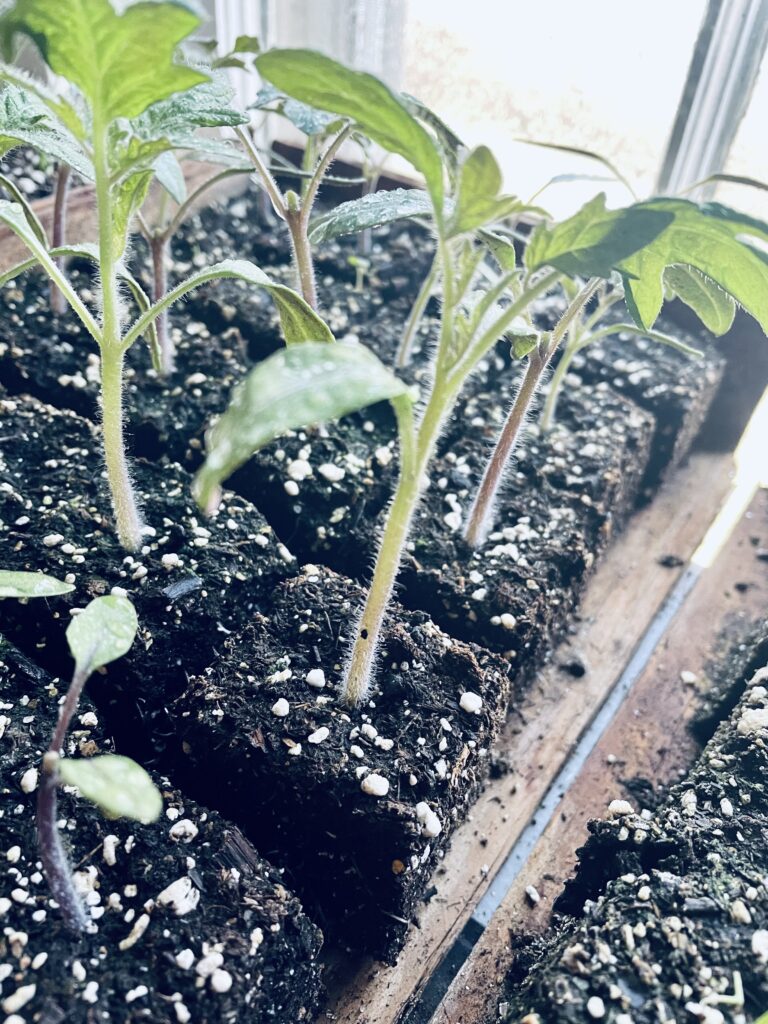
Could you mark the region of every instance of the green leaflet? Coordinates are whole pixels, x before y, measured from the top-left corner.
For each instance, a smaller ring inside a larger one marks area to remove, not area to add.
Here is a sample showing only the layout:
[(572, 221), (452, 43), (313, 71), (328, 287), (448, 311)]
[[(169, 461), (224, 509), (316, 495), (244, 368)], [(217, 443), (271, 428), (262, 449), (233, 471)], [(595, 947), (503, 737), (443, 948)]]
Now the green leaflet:
[(358, 233), (365, 229), (377, 227), (401, 219), (432, 215), (433, 207), (428, 195), (421, 189), (405, 189), (399, 188), (389, 191), (377, 191), (357, 199), (342, 203), (313, 221), (309, 233), (309, 241), (314, 245), (327, 241), (340, 235)]
[(174, 60), (177, 46), (198, 27), (199, 19), (191, 10), (177, 3), (140, 2), (127, 7), (122, 15), (116, 12), (109, 0), (18, 0), (0, 22), (0, 29), (6, 34), (17, 32), (28, 35), (37, 45), (50, 68), (76, 86), (89, 102), (95, 118), (105, 124), (118, 118), (136, 118), (153, 103), (205, 81), (207, 76)]
[(173, 152), (168, 151), (160, 154), (155, 160), (152, 166), (158, 181), (176, 203), (180, 205), (184, 202), (187, 196), (186, 183), (181, 165)]
[(309, 50), (272, 50), (258, 56), (255, 62), (260, 73), (277, 87), (292, 97), (321, 110), (332, 112), (352, 120), (374, 141), (388, 150), (404, 156), (423, 174), (438, 217), (442, 216), (444, 194), (442, 161), (437, 146), (426, 130), (408, 111), (403, 103), (385, 84), (370, 74), (354, 71), (319, 53)]
[(161, 813), (163, 804), (162, 795), (145, 769), (128, 757), (116, 755), (101, 755), (92, 758), (62, 759), (58, 762), (58, 772), (62, 782), (66, 785), (76, 786), (84, 797), (96, 805), (110, 818), (126, 817), (146, 824), (156, 820)]
[(234, 393), (229, 407), (208, 433), (206, 461), (196, 477), (194, 487), (195, 496), (203, 509), (217, 505), (220, 484), (265, 444), (289, 430), (333, 420), (383, 400), (411, 402), (409, 387), (394, 375), (375, 355), (362, 346), (343, 344), (330, 345), (307, 342), (277, 352), (256, 366)]
[(60, 124), (52, 125), (49, 120), (49, 110), (33, 94), (9, 83), (0, 94), (0, 149), (4, 153), (18, 145), (28, 145), (56, 161), (68, 165), (84, 178), (93, 179), (93, 167), (78, 141)]
[(153, 169), (149, 168), (132, 175), (112, 187), (113, 245), (113, 255), (115, 260), (119, 261), (126, 250), (129, 232), (129, 227), (133, 217), (141, 207), (147, 195), (153, 176)]
[(497, 221), (522, 208), (523, 204), (516, 197), (499, 195), (502, 184), (502, 173), (490, 150), (484, 146), (480, 146), (470, 152), (461, 166), (459, 174), (458, 196), (454, 211), (449, 221), (450, 234), (460, 234), (478, 229)]
[(634, 319), (641, 326), (648, 328), (655, 322), (663, 301), (663, 275), (667, 267), (682, 264), (696, 269), (714, 282), (749, 312), (760, 324), (764, 331), (768, 333), (768, 257), (742, 240), (751, 237), (768, 239), (768, 225), (713, 202), (700, 206), (684, 199), (659, 198), (637, 205), (653, 213), (660, 213), (672, 218), (665, 230), (638, 252), (623, 259), (617, 267), (623, 274), (626, 302)]
[(249, 109), (263, 109), (267, 107), (275, 110), (281, 114), (303, 133), (309, 136), (328, 134), (336, 125), (341, 123), (337, 115), (318, 110), (306, 104), (289, 97), (268, 83), (258, 93), (255, 101), (251, 104)]
[(87, 676), (96, 670), (121, 657), (130, 649), (138, 628), (137, 616), (133, 605), (126, 597), (111, 595), (93, 599), (80, 613), (73, 618), (66, 630), (66, 635), (70, 651), (75, 661), (77, 671)]
[(247, 260), (226, 260), (194, 274), (172, 290), (138, 318), (125, 335), (124, 344), (127, 349), (142, 334), (146, 331), (162, 312), (195, 288), (209, 281), (228, 278), (239, 278), (268, 291), (277, 307), (285, 340), (288, 345), (310, 341), (333, 342), (334, 338), (328, 326), (303, 299), (300, 295), (287, 286), (274, 282), (259, 267)]
[(638, 204), (615, 211), (606, 210), (604, 193), (600, 193), (586, 204), (572, 217), (556, 225), (540, 224), (534, 231), (525, 253), (526, 268), (530, 271), (549, 265), (571, 276), (609, 278), (614, 268), (638, 251), (649, 245), (674, 219), (674, 212), (649, 207), (649, 204)]
[(38, 572), (32, 572), (0, 570), (0, 598), (15, 598), (20, 599), (41, 597), (45, 598), (65, 594), (74, 590), (74, 586)]
[(693, 310), (707, 329), (717, 336), (725, 334), (731, 328), (735, 315), (735, 304), (733, 299), (709, 278), (690, 267), (682, 265), (675, 265), (666, 268), (664, 272), (664, 283), (672, 293)]
[[(15, 86), (34, 99), (53, 114), (58, 123), (58, 126), (71, 133), (76, 140), (84, 140), (87, 134), (81, 114), (72, 104), (55, 93), (41, 82), (33, 78), (21, 69), (8, 64), (0, 63), (0, 80)], [(7, 28), (4, 18), (0, 17), (0, 33)]]

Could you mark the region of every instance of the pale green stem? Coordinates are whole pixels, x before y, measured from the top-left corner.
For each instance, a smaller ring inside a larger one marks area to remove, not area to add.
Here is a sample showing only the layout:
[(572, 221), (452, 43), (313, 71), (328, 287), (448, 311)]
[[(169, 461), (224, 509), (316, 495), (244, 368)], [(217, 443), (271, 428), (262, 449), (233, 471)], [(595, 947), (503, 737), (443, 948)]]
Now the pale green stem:
[(411, 311), (403, 333), (396, 357), (396, 367), (405, 368), (410, 362), (414, 337), (421, 322), (430, 297), (436, 284), (439, 274), (439, 258), (436, 254), (431, 267), (422, 285)]
[(126, 460), (123, 422), (122, 385), (123, 357), (120, 317), (120, 300), (118, 290), (118, 267), (114, 252), (113, 221), (107, 159), (105, 150), (106, 126), (94, 122), (94, 162), (99, 228), (99, 259), (102, 293), (101, 383), (102, 390), (103, 436), (107, 473), (120, 543), (128, 550), (134, 550), (140, 546), (142, 537), (142, 524)]
[(600, 278), (590, 280), (572, 301), (547, 342), (542, 348), (535, 349), (528, 357), (528, 366), (522, 383), (513, 403), (496, 445), (488, 462), (472, 506), (465, 531), (465, 539), (470, 546), (476, 547), (483, 542), (491, 526), (497, 497), (507, 466), (520, 438), (530, 407), (548, 364), (571, 324), (592, 296), (600, 283)]

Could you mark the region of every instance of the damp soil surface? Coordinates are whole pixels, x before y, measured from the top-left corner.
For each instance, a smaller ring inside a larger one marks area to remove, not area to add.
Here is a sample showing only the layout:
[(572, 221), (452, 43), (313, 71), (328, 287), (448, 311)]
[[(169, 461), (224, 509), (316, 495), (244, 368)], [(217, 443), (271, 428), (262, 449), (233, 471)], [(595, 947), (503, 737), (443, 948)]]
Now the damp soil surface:
[[(154, 777), (163, 795), (163, 813), (155, 824), (143, 825), (125, 820), (109, 821), (71, 788), (61, 791), (58, 803), (59, 824), (90, 924), (88, 934), (69, 932), (49, 894), (38, 858), (35, 823), (37, 772), (54, 727), (64, 688), (0, 637), (2, 751), (0, 755), (0, 842), (3, 882), (0, 897), (0, 1002), (7, 1024), (30, 1022), (86, 1024), (148, 1020), (162, 1024), (216, 1024), (246, 1020), (292, 1024), (312, 1019), (320, 991), (320, 935), (285, 884), (282, 873), (264, 860), (236, 828), (173, 788), (166, 778)], [(89, 699), (82, 700), (66, 743), (65, 757), (87, 757), (112, 750), (110, 739)]]
[(327, 570), (308, 565), (301, 575), (275, 588), (269, 619), (258, 614), (247, 628), (227, 641), (218, 661), (194, 679), (174, 707), (186, 767), (180, 772), (185, 785), (202, 800), (214, 796), (221, 811), (234, 818), (264, 854), (290, 867), (290, 878), (327, 934), (357, 949), (392, 962), (415, 922), (432, 873), (480, 789), (490, 767), (490, 748), (505, 717), (509, 694), (508, 665), (488, 652), (446, 636), (423, 614), (393, 606), (379, 650), (379, 667), (368, 698), (354, 710), (344, 703), (339, 690), (347, 646), (363, 596), (359, 587)]
[(535, 940), (517, 955), (500, 1008), (501, 1020), (537, 1024), (603, 1019), (618, 1024), (657, 1024), (661, 1021), (696, 1020), (709, 1024), (756, 1020), (768, 1005), (768, 669), (764, 667), (755, 673), (731, 716), (719, 726), (695, 767), (654, 812), (632, 813), (619, 804), (612, 819), (591, 823), (589, 840), (580, 853), (580, 867), (555, 908), (562, 916), (547, 937)]

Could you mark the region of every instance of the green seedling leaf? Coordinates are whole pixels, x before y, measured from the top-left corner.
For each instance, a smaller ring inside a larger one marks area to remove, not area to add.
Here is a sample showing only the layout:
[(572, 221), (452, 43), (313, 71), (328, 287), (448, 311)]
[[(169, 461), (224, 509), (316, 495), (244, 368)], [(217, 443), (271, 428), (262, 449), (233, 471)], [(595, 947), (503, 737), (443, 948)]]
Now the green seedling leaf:
[(66, 631), (70, 651), (75, 661), (77, 672), (88, 675), (127, 653), (133, 643), (138, 627), (136, 612), (132, 604), (126, 597), (110, 595), (93, 599), (70, 623)]
[(502, 173), (488, 147), (480, 146), (470, 152), (462, 164), (459, 173), (458, 198), (449, 225), (450, 234), (462, 234), (488, 225), (522, 209), (523, 205), (516, 197), (499, 195), (502, 184)]
[(74, 586), (38, 572), (32, 572), (0, 570), (0, 598), (15, 598), (20, 599), (40, 597), (44, 598), (62, 595), (74, 591)]
[(541, 332), (532, 327), (521, 319), (521, 323), (514, 323), (508, 328), (505, 336), (510, 341), (513, 355), (515, 359), (521, 359), (528, 355), (539, 343), (541, 339)]
[(662, 332), (641, 328), (631, 323), (618, 323), (605, 333), (616, 334), (627, 333), (649, 339), (674, 349), (690, 357), (702, 357), (704, 352), (686, 344), (673, 336), (667, 335)]
[(556, 225), (541, 224), (534, 230), (525, 254), (525, 261), (529, 272), (544, 266), (551, 266), (570, 276), (609, 278), (614, 268), (656, 239), (674, 219), (673, 211), (652, 208), (651, 204), (639, 204), (615, 211), (606, 210), (605, 194), (601, 193), (582, 207), (575, 215)]
[(671, 217), (667, 227), (637, 252), (622, 259), (618, 266), (623, 275), (626, 301), (634, 320), (642, 327), (650, 328), (659, 314), (663, 300), (663, 281), (666, 268), (680, 264), (692, 267), (714, 282), (750, 313), (760, 324), (764, 332), (768, 333), (768, 256), (747, 243), (750, 238), (768, 240), (768, 225), (718, 204), (711, 203), (700, 206), (687, 200), (671, 198), (659, 198), (639, 204), (635, 207)]
[[(74, 105), (22, 70), (9, 64), (0, 63), (0, 80), (17, 87), (26, 94), (36, 100), (54, 116), (56, 130), (68, 132), (77, 140), (85, 139), (87, 134), (81, 114)], [(0, 35), (7, 27), (7, 19), (0, 16)]]
[(515, 271), (517, 264), (517, 257), (514, 245), (510, 239), (489, 230), (480, 230), (478, 234), (478, 240), (484, 244), (498, 264), (500, 269), (505, 272)]
[(378, 191), (338, 205), (328, 213), (314, 220), (309, 230), (309, 241), (315, 245), (345, 234), (356, 234), (366, 229), (377, 227), (401, 219), (429, 216), (433, 213), (432, 204), (427, 194), (421, 189), (398, 189), (388, 191)]
[(34, 209), (11, 177), (0, 174), (0, 187), (7, 192), (13, 201), (21, 207), (24, 212), (25, 218), (31, 230), (42, 245), (47, 248), (49, 243), (45, 230)]
[(354, 71), (313, 50), (270, 50), (256, 58), (257, 68), (264, 77), (292, 97), (313, 107), (349, 118), (372, 140), (390, 151), (401, 155), (423, 174), (437, 213), (441, 218), (444, 195), (442, 161), (436, 144), (422, 125), (414, 118), (400, 99), (382, 82), (370, 74)]
[(304, 134), (308, 136), (324, 135), (333, 131), (334, 127), (341, 124), (338, 115), (322, 111), (287, 96), (271, 84), (267, 84), (258, 93), (256, 99), (249, 109), (263, 109), (268, 108), (282, 115)]
[(729, 330), (733, 323), (736, 308), (733, 298), (724, 291), (713, 281), (693, 268), (681, 265), (666, 267), (664, 274), (664, 283), (675, 296), (692, 309), (707, 329), (717, 336), (721, 336)]
[(153, 176), (154, 170), (150, 168), (131, 175), (112, 187), (112, 232), (113, 254), (116, 262), (122, 259), (127, 247), (130, 224), (146, 199)]
[(118, 14), (109, 0), (18, 0), (0, 22), (3, 33), (19, 32), (29, 36), (36, 44), (49, 67), (77, 87), (89, 103), (95, 119), (105, 124), (119, 118), (137, 118), (152, 104), (204, 81), (207, 76), (189, 66), (175, 63), (177, 46), (198, 27), (199, 17), (180, 3), (138, 2)]
[(284, 338), (288, 345), (310, 341), (334, 342), (334, 338), (328, 326), (300, 295), (287, 286), (274, 282), (257, 265), (245, 260), (225, 260), (193, 275), (175, 288), (157, 302), (134, 323), (125, 336), (124, 344), (127, 349), (157, 318), (164, 310), (196, 288), (210, 281), (231, 278), (239, 278), (268, 291), (277, 307)]
[(4, 153), (19, 145), (28, 145), (56, 162), (67, 164), (83, 177), (90, 180), (93, 176), (93, 167), (78, 141), (60, 124), (51, 123), (48, 109), (33, 94), (13, 85), (7, 85), (0, 96), (0, 150)]
[(384, 400), (411, 402), (409, 387), (394, 375), (371, 351), (359, 345), (306, 342), (277, 352), (255, 367), (235, 392), (227, 410), (209, 431), (207, 442), (208, 452), (205, 463), (195, 479), (195, 496), (202, 507), (210, 509), (217, 504), (220, 484), (261, 447), (287, 431), (337, 419), (347, 414)]
[(467, 148), (462, 140), (446, 125), (444, 121), (420, 100), (407, 93), (400, 93), (400, 100), (413, 117), (420, 121), (432, 130), (442, 154), (451, 174), (451, 179), (455, 180), (460, 154)]
[(165, 152), (156, 158), (153, 165), (154, 172), (160, 184), (177, 204), (181, 205), (185, 200), (187, 196), (186, 184), (183, 171), (176, 156), (171, 152)]
[(261, 52), (261, 46), (259, 37), (250, 35), (239, 35), (236, 39), (231, 52), (236, 54), (241, 53), (257, 54)]
[(77, 787), (81, 795), (97, 806), (109, 819), (128, 818), (147, 824), (156, 820), (161, 815), (163, 804), (162, 795), (145, 769), (128, 757), (110, 754), (78, 759), (63, 758), (58, 763), (59, 776), (64, 784)]
[(518, 138), (517, 141), (534, 146), (572, 154), (587, 158), (598, 162), (608, 169), (614, 178), (624, 184), (632, 196), (635, 197), (635, 192), (629, 181), (609, 159), (598, 153), (587, 149), (552, 143), (525, 138)]

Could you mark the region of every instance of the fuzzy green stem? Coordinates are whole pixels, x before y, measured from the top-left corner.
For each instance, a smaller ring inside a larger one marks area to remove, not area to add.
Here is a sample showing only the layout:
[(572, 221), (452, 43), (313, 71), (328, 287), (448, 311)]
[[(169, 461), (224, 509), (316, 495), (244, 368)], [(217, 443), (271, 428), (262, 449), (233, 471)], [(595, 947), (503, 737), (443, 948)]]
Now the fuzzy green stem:
[[(66, 164), (59, 164), (57, 172), (52, 225), (52, 247), (57, 248), (64, 245), (66, 241), (66, 220), (68, 187), (72, 169)], [(51, 287), (51, 305), (55, 314), (61, 316), (67, 311), (67, 300), (65, 294), (52, 282)], [(56, 261), (61, 273), (65, 273), (66, 257), (61, 257)]]
[(304, 220), (301, 209), (294, 210), (289, 208), (285, 213), (285, 218), (289, 231), (296, 275), (300, 293), (309, 306), (313, 309), (317, 309), (317, 299), (314, 270), (311, 251)]
[(364, 606), (358, 620), (352, 649), (345, 676), (344, 699), (349, 706), (360, 706), (367, 697), (372, 679), (380, 636), (414, 515), (420, 498), (423, 478), (433, 454), (437, 439), (455, 400), (455, 390), (445, 387), (434, 389), (415, 438), (412, 425), (404, 422), (403, 413), (398, 410), (399, 432), (401, 443), (401, 467), (399, 480), (382, 535), (373, 575)]
[[(152, 259), (153, 271), (153, 302), (157, 302), (165, 295), (167, 288), (167, 266), (169, 247), (169, 238), (167, 233), (152, 235), (149, 241)], [(158, 316), (156, 322), (156, 328), (160, 360), (160, 371), (162, 376), (168, 376), (173, 373), (175, 366), (175, 347), (170, 335), (168, 316), (167, 310), (163, 310)]]
[(118, 537), (123, 548), (132, 551), (140, 547), (142, 539), (142, 522), (129, 472), (125, 449), (123, 405), (122, 398), (123, 352), (115, 349), (103, 349), (101, 358), (102, 422), (104, 450)]
[(103, 440), (107, 473), (120, 543), (128, 550), (134, 550), (141, 545), (142, 525), (126, 459), (123, 419), (122, 384), (123, 359), (118, 282), (118, 264), (114, 250), (114, 225), (106, 148), (107, 126), (95, 120), (93, 129), (94, 145), (94, 165), (99, 228), (99, 264), (102, 292), (101, 373)]
[(465, 530), (465, 539), (470, 546), (477, 547), (484, 541), (491, 526), (499, 490), (508, 464), (515, 450), (533, 400), (549, 362), (574, 319), (581, 311), (599, 286), (600, 278), (590, 280), (572, 301), (546, 343), (533, 350), (528, 357), (528, 367), (495, 447), (485, 468), (481, 482), (472, 506)]
[(429, 271), (425, 278), (412, 308), (402, 336), (396, 357), (396, 366), (403, 369), (410, 363), (414, 338), (421, 322), (427, 305), (438, 278), (439, 268), (439, 259), (437, 253)]

